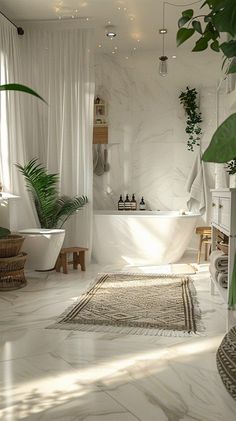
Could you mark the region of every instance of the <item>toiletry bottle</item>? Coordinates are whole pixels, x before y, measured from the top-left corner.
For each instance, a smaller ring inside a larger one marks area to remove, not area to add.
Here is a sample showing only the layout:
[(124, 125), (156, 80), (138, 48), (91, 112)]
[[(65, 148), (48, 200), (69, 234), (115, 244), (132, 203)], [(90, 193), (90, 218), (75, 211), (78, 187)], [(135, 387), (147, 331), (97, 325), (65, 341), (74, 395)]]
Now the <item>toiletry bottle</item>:
[(137, 202), (136, 201), (134, 193), (132, 196), (131, 205), (131, 210), (135, 210), (133, 211), (137, 210)]
[(118, 209), (119, 211), (123, 211), (125, 206), (124, 203), (122, 196), (121, 194), (120, 197), (120, 198), (118, 202)]
[(126, 198), (124, 203), (124, 207), (126, 211), (131, 210), (131, 203), (129, 199), (129, 195), (127, 193)]
[(146, 205), (144, 201), (144, 198), (142, 197), (139, 205), (139, 209), (142, 210), (146, 210)]

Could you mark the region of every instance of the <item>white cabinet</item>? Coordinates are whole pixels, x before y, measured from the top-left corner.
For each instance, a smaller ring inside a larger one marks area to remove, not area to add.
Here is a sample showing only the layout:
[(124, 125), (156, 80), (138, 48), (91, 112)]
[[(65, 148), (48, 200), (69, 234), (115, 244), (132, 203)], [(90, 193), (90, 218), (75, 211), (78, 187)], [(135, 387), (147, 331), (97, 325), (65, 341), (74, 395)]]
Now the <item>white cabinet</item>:
[(220, 291), (227, 302), (228, 302), (228, 296), (229, 286), (231, 281), (234, 263), (235, 254), (236, 250), (236, 188), (228, 189), (212, 190), (212, 213), (211, 217), (212, 227), (212, 249), (214, 250), (216, 247), (216, 242), (217, 230), (222, 232), (228, 236), (229, 242), (229, 246), (228, 253), (229, 257), (228, 266), (228, 290), (221, 290), (221, 287), (217, 284)]

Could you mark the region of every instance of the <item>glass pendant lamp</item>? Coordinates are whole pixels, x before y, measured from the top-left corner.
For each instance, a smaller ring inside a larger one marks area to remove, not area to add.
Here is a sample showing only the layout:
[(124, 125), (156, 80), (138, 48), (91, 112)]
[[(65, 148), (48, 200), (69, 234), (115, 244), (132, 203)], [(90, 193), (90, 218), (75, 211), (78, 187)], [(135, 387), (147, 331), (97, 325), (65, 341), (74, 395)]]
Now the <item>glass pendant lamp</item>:
[(168, 58), (165, 54), (165, 35), (166, 35), (168, 31), (167, 30), (165, 27), (165, 3), (163, 3), (163, 25), (161, 29), (159, 29), (159, 34), (162, 35), (162, 54), (159, 58), (159, 74), (162, 76), (166, 76), (168, 72), (167, 63)]

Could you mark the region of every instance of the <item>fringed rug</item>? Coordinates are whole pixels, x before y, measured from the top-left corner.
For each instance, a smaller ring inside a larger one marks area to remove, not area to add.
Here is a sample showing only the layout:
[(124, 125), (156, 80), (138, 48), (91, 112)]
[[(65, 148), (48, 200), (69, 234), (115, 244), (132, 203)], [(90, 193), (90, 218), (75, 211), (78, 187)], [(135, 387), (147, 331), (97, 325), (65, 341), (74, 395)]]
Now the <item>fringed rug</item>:
[(192, 281), (189, 277), (177, 275), (111, 273), (109, 274), (101, 274), (93, 287), (82, 296), (80, 300), (67, 310), (51, 328), (98, 332), (106, 332), (124, 334), (178, 336), (186, 336), (195, 334), (202, 330), (200, 319), (200, 312), (196, 298), (196, 291)]

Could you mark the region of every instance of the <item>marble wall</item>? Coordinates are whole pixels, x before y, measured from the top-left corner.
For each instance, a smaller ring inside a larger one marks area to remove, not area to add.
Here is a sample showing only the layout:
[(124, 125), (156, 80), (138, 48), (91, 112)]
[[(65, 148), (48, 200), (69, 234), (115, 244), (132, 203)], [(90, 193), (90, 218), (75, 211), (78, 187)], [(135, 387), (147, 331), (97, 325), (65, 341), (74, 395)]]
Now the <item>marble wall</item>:
[[(188, 151), (186, 145), (187, 138), (185, 132), (185, 115), (178, 99), (180, 92), (188, 86), (197, 88), (200, 93), (200, 106), (203, 117), (203, 127), (202, 150), (206, 147), (216, 126), (216, 90), (220, 57), (215, 54), (195, 54), (181, 51), (176, 59), (169, 59), (168, 77), (161, 77), (158, 73), (158, 55), (155, 51), (142, 53), (138, 52), (128, 59), (120, 56), (97, 55), (95, 68), (96, 80), (96, 92), (108, 102), (109, 135), (108, 156), (110, 171), (100, 176), (94, 175), (94, 209), (116, 209), (120, 193), (135, 193), (137, 198), (144, 197), (149, 209), (172, 210), (186, 208), (186, 203), (188, 196), (186, 189), (186, 180), (192, 165), (195, 153)], [(214, 185), (213, 176), (213, 165), (208, 163), (208, 184), (210, 188)]]

